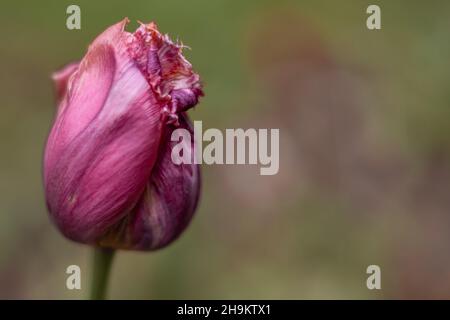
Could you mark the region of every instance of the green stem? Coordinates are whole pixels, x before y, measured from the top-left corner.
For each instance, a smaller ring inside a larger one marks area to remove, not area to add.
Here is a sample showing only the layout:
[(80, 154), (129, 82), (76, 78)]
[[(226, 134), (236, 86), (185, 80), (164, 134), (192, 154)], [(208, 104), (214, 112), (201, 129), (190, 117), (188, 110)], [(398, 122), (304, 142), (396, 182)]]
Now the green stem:
[(115, 250), (108, 248), (94, 248), (93, 261), (93, 272), (91, 292), (91, 300), (101, 300), (105, 299), (107, 288), (108, 279)]

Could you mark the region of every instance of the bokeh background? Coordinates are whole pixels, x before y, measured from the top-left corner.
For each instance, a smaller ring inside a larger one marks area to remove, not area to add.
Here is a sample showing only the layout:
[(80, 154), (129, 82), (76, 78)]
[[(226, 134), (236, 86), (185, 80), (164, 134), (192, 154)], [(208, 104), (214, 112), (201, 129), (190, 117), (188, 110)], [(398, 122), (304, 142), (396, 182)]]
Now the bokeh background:
[[(113, 267), (109, 297), (119, 299), (188, 299), (253, 298), (257, 299), (450, 298), (450, 40), (450, 2), (446, 1), (224, 1), (39, 1), (33, 2), (3, 1), (0, 13), (0, 98), (0, 298), (63, 299), (87, 298), (89, 290), (91, 248), (67, 241), (48, 220), (44, 199), (41, 172), (43, 148), (54, 114), (55, 105), (50, 73), (66, 63), (81, 58), (92, 39), (108, 26), (127, 16), (132, 20), (129, 31), (137, 26), (136, 20), (157, 22), (161, 30), (182, 41), (193, 49), (185, 53), (203, 79), (206, 95), (190, 116), (203, 121), (204, 128), (280, 128), (280, 170), (277, 176), (260, 176), (258, 166), (203, 166), (204, 186), (199, 210), (188, 230), (170, 247), (153, 253), (119, 252)], [(366, 9), (369, 4), (379, 4), (382, 11), (382, 31), (369, 31), (366, 27)], [(68, 291), (65, 286), (67, 265), (78, 264), (82, 271), (82, 290)], [(366, 289), (366, 267), (372, 264), (380, 265), (382, 273), (382, 291)], [(66, 8), (70, 3), (81, 6), (81, 30), (66, 30)]]

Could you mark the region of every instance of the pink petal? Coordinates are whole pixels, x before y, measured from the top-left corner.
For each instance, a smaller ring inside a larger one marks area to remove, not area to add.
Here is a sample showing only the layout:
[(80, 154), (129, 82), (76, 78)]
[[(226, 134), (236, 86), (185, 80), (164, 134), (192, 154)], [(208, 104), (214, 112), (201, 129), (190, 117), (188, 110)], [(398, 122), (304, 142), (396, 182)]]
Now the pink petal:
[(104, 31), (90, 46), (88, 52), (71, 78), (67, 93), (61, 104), (60, 109), (47, 142), (44, 163), (44, 175), (48, 207), (53, 218), (65, 235), (74, 240), (87, 243), (95, 243), (113, 225), (127, 214), (139, 199), (147, 183), (156, 159), (162, 131), (161, 116), (161, 106), (156, 99), (147, 81), (127, 52), (124, 29), (127, 19)]
[(56, 72), (52, 74), (52, 78), (54, 82), (57, 99), (59, 103), (64, 97), (67, 91), (68, 83), (71, 76), (75, 73), (78, 68), (79, 64), (79, 62), (72, 62)]
[(153, 89), (158, 95), (159, 99), (167, 102), (170, 112), (175, 113), (184, 111), (198, 103), (198, 98), (203, 95), (199, 76), (194, 72), (190, 63), (186, 60), (182, 54), (183, 45), (173, 43), (167, 35), (163, 35), (159, 32), (155, 23), (143, 24), (137, 29), (135, 33), (129, 35), (128, 39), (130, 55), (136, 60), (137, 64), (148, 80)]
[[(101, 245), (116, 247), (125, 249), (152, 250), (160, 248), (168, 244), (178, 237), (190, 222), (198, 203), (201, 185), (200, 168), (198, 164), (186, 164), (176, 165), (172, 162), (171, 155), (173, 146), (177, 143), (170, 140), (172, 132), (177, 127), (169, 127), (164, 135), (161, 152), (145, 192), (131, 215), (120, 221), (113, 230), (102, 240)], [(194, 145), (192, 127), (187, 115), (180, 115), (180, 128), (188, 129), (192, 135), (192, 142), (185, 141), (193, 152)]]

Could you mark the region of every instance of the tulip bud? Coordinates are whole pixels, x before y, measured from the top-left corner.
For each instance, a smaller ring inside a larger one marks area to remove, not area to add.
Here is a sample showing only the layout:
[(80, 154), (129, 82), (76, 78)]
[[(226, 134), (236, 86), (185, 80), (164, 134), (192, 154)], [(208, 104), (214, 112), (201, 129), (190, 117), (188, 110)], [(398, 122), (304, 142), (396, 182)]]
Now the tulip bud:
[[(75, 241), (98, 246), (125, 249), (148, 250), (156, 249), (166, 245), (176, 238), (188, 224), (197, 206), (200, 188), (200, 174), (198, 165), (173, 165), (170, 155), (173, 145), (170, 139), (171, 132), (178, 127), (192, 130), (185, 111), (197, 104), (199, 96), (203, 95), (198, 75), (192, 71), (191, 65), (182, 55), (182, 45), (175, 44), (165, 35), (160, 34), (155, 24), (141, 25), (134, 34), (123, 31), (128, 21), (126, 19), (109, 28), (96, 38), (80, 63), (73, 63), (53, 75), (59, 104), (54, 123), (46, 144), (44, 160), (44, 180), (47, 205), (52, 219), (64, 235)], [(194, 148), (194, 140), (189, 147)]]

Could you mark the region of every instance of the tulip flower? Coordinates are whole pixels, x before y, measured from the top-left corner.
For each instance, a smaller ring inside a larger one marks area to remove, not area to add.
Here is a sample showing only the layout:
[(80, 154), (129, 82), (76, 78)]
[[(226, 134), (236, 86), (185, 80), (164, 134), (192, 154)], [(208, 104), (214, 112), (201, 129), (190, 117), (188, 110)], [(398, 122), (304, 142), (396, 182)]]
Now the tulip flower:
[[(58, 103), (55, 119), (46, 144), (44, 159), (44, 180), (46, 200), (50, 216), (61, 232), (69, 239), (102, 248), (140, 250), (154, 250), (165, 246), (177, 238), (190, 222), (197, 205), (200, 189), (200, 170), (197, 164), (174, 164), (170, 157), (173, 144), (170, 139), (172, 131), (180, 127), (192, 131), (191, 123), (185, 111), (197, 104), (199, 97), (203, 94), (199, 78), (182, 54), (183, 45), (174, 43), (167, 36), (160, 33), (154, 23), (143, 24), (133, 33), (125, 32), (126, 19), (110, 27), (96, 38), (81, 61), (69, 65), (53, 75)], [(190, 141), (190, 147), (194, 150), (194, 141)]]

